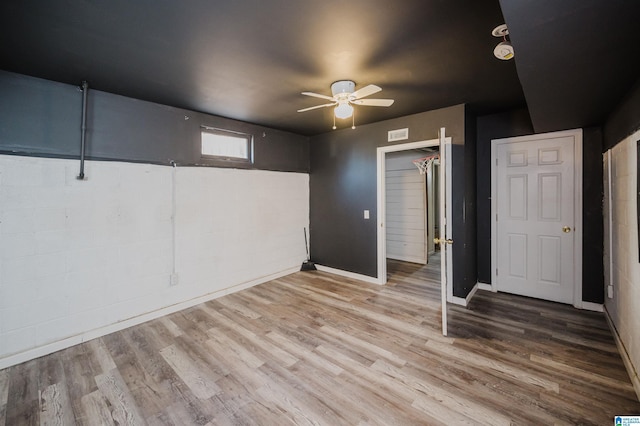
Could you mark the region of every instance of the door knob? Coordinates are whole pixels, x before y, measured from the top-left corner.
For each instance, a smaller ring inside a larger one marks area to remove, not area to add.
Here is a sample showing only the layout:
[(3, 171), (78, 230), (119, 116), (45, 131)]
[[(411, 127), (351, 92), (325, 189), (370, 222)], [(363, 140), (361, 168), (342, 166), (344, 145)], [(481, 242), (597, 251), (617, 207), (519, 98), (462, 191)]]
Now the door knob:
[(433, 241), (434, 241), (435, 244), (439, 244), (443, 243), (443, 244), (445, 243), (450, 245), (453, 244), (453, 240), (451, 239), (441, 239), (437, 237), (435, 237)]
[(562, 229), (563, 232), (566, 233), (570, 233), (571, 231), (571, 227), (569, 226), (564, 226)]

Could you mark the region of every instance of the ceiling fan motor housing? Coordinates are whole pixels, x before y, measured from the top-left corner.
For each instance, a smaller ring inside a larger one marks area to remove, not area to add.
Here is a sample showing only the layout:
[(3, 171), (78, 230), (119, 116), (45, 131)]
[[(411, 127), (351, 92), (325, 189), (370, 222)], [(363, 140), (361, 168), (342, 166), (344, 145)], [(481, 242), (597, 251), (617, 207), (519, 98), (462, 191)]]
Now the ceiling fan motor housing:
[(334, 82), (331, 86), (332, 94), (335, 97), (339, 97), (340, 94), (345, 94), (342, 96), (346, 97), (355, 91), (355, 83), (350, 80), (342, 80)]

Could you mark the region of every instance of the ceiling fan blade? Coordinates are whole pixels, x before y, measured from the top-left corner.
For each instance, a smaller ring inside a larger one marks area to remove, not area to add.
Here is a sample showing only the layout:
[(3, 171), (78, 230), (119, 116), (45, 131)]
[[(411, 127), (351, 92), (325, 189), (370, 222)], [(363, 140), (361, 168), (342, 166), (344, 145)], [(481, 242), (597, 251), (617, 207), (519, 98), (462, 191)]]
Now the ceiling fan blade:
[(394, 103), (394, 99), (357, 99), (352, 101), (353, 104), (365, 106), (379, 106), (386, 107), (390, 106)]
[(308, 96), (315, 97), (331, 101), (334, 101), (334, 98), (329, 96), (324, 95), (312, 92), (302, 92), (302, 94)]
[(357, 99), (369, 96), (382, 90), (381, 88), (375, 85), (371, 84), (369, 85), (364, 87), (353, 92), (349, 97), (352, 99)]
[(320, 108), (326, 107), (330, 107), (335, 105), (338, 103), (328, 103), (330, 104), (326, 104), (314, 106), (298, 110), (297, 112), (304, 112)]

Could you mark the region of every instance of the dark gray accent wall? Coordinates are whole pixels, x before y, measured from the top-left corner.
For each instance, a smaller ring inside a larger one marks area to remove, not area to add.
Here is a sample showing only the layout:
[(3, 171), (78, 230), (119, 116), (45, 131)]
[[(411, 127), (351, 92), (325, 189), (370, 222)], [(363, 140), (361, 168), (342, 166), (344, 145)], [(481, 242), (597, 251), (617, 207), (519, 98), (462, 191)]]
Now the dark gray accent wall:
[(453, 202), (454, 206), (461, 206), (458, 221), (453, 224), (461, 224), (453, 228), (454, 233), (453, 256), (459, 261), (454, 261), (454, 280), (453, 295), (458, 297), (465, 298), (477, 283), (477, 202), (476, 173), (477, 127), (476, 118), (467, 105), (465, 109), (465, 137), (463, 145), (453, 144), (455, 150), (462, 150), (462, 155), (452, 155), (457, 164), (453, 167), (454, 175), (452, 176), (454, 183), (452, 197), (456, 198), (462, 195), (462, 199)]
[(476, 180), (477, 192), (477, 273), (478, 282), (485, 283), (491, 283), (491, 172), (492, 167), (491, 158), (491, 140), (533, 134), (533, 127), (526, 108), (496, 114), (477, 117), (477, 176)]
[[(179, 165), (195, 165), (260, 169), (282, 171), (309, 172), (309, 138), (295, 134), (238, 121), (139, 100), (89, 89), (88, 96), (87, 134), (86, 154), (88, 159), (114, 160), (168, 164), (173, 160)], [(82, 91), (77, 87), (7, 72), (0, 71), (0, 152), (27, 155), (40, 155), (70, 158), (78, 158), (80, 151), (80, 138)], [(246, 164), (201, 158), (200, 151), (200, 131), (202, 125), (236, 131), (254, 135), (254, 164)]]
[[(387, 131), (409, 127), (409, 139), (395, 143), (404, 143), (438, 138), (439, 127), (446, 127), (446, 135), (452, 138), (453, 148), (452, 163), (454, 199), (452, 209), (453, 217), (454, 247), (459, 244), (463, 249), (454, 252), (454, 266), (453, 287), (455, 296), (465, 297), (464, 266), (468, 257), (475, 258), (474, 245), (464, 246), (467, 234), (464, 221), (465, 185), (467, 181), (465, 171), (465, 105), (456, 106), (431, 111), (349, 129), (328, 132), (311, 138), (310, 213), (311, 256), (314, 261), (323, 265), (372, 277), (377, 277), (377, 200), (376, 151), (378, 147), (390, 145), (387, 141)], [(370, 220), (362, 219), (365, 208), (371, 212)]]
[(82, 101), (82, 93), (80, 88), (68, 85), (6, 72), (0, 70), (0, 150), (7, 152), (29, 153), (40, 155), (78, 156), (80, 151), (80, 136)]
[(604, 227), (603, 204), (604, 195), (602, 145), (603, 140), (601, 127), (583, 128), (583, 247), (582, 275), (583, 285), (583, 301), (601, 304), (604, 303)]
[[(583, 286), (583, 301), (595, 303), (604, 303), (603, 241), (603, 220), (602, 203), (603, 191), (602, 168), (602, 132), (599, 127), (583, 129), (583, 260), (582, 264)], [(526, 108), (503, 113), (478, 117), (477, 173), (478, 227), (477, 231), (478, 247), (478, 281), (491, 284), (491, 140), (533, 134), (533, 128)]]

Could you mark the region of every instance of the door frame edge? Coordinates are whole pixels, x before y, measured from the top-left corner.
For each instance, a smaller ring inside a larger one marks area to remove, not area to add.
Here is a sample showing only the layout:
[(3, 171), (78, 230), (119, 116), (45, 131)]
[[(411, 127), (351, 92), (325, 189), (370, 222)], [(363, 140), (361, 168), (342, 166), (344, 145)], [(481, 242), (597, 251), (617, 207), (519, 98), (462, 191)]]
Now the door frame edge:
[[(384, 222), (386, 214), (385, 172), (386, 170), (385, 161), (387, 153), (439, 145), (440, 140), (436, 138), (432, 139), (377, 147), (376, 152), (377, 174), (377, 210), (376, 214), (377, 218), (377, 278), (378, 284), (386, 284), (387, 280), (386, 263), (386, 226)], [(450, 137), (444, 138), (450, 140)]]

